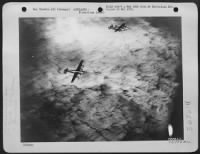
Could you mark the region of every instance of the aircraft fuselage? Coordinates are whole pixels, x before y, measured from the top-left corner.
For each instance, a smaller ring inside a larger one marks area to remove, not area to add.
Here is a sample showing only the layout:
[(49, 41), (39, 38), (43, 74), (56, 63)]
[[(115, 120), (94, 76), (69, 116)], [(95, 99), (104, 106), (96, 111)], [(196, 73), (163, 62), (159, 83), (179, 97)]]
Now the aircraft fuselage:
[(85, 72), (83, 71), (71, 70), (66, 71), (72, 73), (77, 73), (81, 74)]

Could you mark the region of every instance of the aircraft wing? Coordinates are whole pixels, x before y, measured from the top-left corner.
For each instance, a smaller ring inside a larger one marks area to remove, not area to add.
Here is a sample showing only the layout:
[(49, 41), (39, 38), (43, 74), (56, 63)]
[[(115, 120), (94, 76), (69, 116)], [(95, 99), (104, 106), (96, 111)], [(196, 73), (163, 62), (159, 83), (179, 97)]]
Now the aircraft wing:
[[(83, 63), (83, 61), (82, 59), (78, 66), (76, 70), (76, 71), (80, 71)], [(72, 82), (76, 79), (79, 73), (77, 72), (75, 73), (74, 74), (74, 75), (71, 81)]]
[(76, 79), (79, 73), (76, 72), (76, 74), (75, 72), (71, 81), (72, 82)]
[(82, 66), (83, 61), (82, 59), (78, 66), (76, 70), (76, 71), (80, 71)]

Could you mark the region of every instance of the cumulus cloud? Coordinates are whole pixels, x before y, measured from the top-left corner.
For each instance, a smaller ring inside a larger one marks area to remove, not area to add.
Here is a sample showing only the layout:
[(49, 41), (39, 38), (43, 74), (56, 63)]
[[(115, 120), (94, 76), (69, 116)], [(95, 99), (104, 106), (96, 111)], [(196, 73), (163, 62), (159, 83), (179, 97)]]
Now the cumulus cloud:
[[(22, 19), (22, 23), (28, 27), (28, 31), (33, 31), (35, 34), (35, 47), (34, 51), (30, 52), (28, 47), (24, 49), (29, 55), (33, 54), (26, 66), (22, 66), (24, 69), (21, 74), (24, 75), (24, 81), (22, 84), (24, 87), (32, 87), (27, 90), (27, 88), (24, 91), (27, 95), (40, 94), (52, 89), (64, 92), (64, 86), (82, 89), (91, 89), (100, 88), (104, 85), (104, 90), (111, 94), (122, 95), (127, 100), (135, 103), (141, 105), (141, 109), (156, 113), (155, 118), (163, 124), (168, 120), (169, 112), (167, 109), (167, 104), (172, 103), (172, 98), (176, 92), (176, 87), (180, 84), (177, 80), (177, 70), (180, 66), (181, 62), (180, 38), (174, 36), (172, 32), (163, 28), (152, 26), (150, 21), (144, 18), (88, 18), (68, 17), (66, 18), (50, 18)], [(72, 84), (71, 81), (73, 74), (64, 74), (63, 71), (66, 68), (75, 69), (81, 60), (84, 60), (84, 69), (85, 73)], [(111, 24), (120, 24), (125, 22), (129, 28), (127, 31), (119, 32), (115, 32), (107, 28)], [(100, 95), (96, 93), (92, 93), (87, 96), (89, 100), (98, 99)], [(118, 96), (116, 99), (114, 96), (109, 99), (103, 101), (114, 101), (118, 102), (114, 106), (120, 102)], [(53, 95), (53, 100), (57, 99), (57, 96)], [(74, 95), (69, 94), (69, 97), (73, 97)], [(97, 123), (97, 119), (92, 121)], [(74, 93), (72, 91), (68, 93)], [(85, 102), (87, 107), (87, 102)]]
[[(169, 40), (164, 39), (162, 35), (159, 35), (159, 29), (151, 27), (144, 27), (150, 24), (139, 18), (134, 20), (134, 22), (129, 24), (130, 30), (120, 33), (116, 33), (108, 29), (109, 23), (121, 24), (115, 19), (109, 19), (100, 18), (96, 19), (92, 18), (83, 19), (71, 17), (67, 18), (40, 19), (35, 21), (41, 26), (40, 29), (42, 31), (41, 35), (49, 41), (45, 45), (41, 47), (40, 52), (46, 52), (45, 55), (49, 59), (49, 63), (55, 63), (61, 70), (67, 67), (75, 69), (81, 59), (85, 60), (84, 69), (89, 73), (73, 83), (80, 88), (102, 84), (105, 82), (104, 77), (108, 77), (110, 85), (116, 88), (125, 81), (123, 84), (124, 88), (132, 88), (139, 84), (136, 79), (136, 71), (134, 68), (127, 72), (119, 71), (112, 73), (116, 66), (122, 67), (128, 65), (133, 68), (136, 63), (142, 63), (138, 60), (145, 62), (148, 51), (153, 46), (161, 49), (165, 48)], [(53, 78), (63, 78), (62, 82), (66, 84), (70, 84), (71, 75), (65, 75), (53, 72), (52, 73)], [(142, 49), (141, 54), (139, 54), (140, 58), (134, 56), (134, 50), (138, 49)], [(45, 69), (52, 69), (47, 67), (43, 63), (39, 66)], [(33, 21), (28, 20), (28, 24), (33, 24)], [(96, 75), (94, 72), (101, 72), (101, 74)], [(122, 74), (126, 73), (126, 75)]]

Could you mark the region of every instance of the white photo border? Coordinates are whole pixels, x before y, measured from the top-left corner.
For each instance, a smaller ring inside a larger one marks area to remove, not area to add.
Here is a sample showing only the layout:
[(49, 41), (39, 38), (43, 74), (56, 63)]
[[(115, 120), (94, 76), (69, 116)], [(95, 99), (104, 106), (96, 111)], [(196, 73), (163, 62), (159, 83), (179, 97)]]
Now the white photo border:
[[(144, 5), (170, 5), (179, 8), (179, 12), (175, 13), (172, 8), (163, 9), (159, 8), (155, 9), (151, 8), (143, 10), (144, 9), (137, 9), (131, 12), (129, 11), (112, 11), (110, 12), (106, 11), (102, 14), (98, 13), (94, 15), (79, 14), (69, 10), (68, 14), (61, 12), (50, 12), (40, 11), (34, 12), (31, 8), (38, 7), (58, 7), (77, 8), (84, 7), (93, 10), (99, 7), (105, 8), (106, 5), (133, 5), (140, 5), (141, 3), (64, 3), (66, 2), (58, 3), (41, 3), (43, 2), (18, 3), (10, 2), (3, 5), (3, 140), (4, 150), (8, 152), (163, 152), (161, 151), (170, 152), (190, 152), (198, 150), (198, 47), (198, 30), (198, 17), (197, 6), (193, 3), (142, 3)], [(54, 17), (69, 16), (97, 16), (99, 17), (104, 16), (111, 17), (115, 16), (132, 17), (158, 17), (156, 16), (165, 17), (163, 16), (171, 17), (180, 16), (182, 20), (182, 60), (183, 82), (183, 90), (184, 134), (184, 142), (180, 142), (175, 143), (168, 141), (142, 141), (96, 142), (49, 142), (37, 143), (33, 142), (23, 143), (20, 140), (20, 101), (19, 68), (19, 26), (18, 21), (19, 17)], [(21, 11), (22, 6), (26, 6), (28, 11), (25, 13)], [(188, 119), (189, 110), (192, 118)], [(187, 123), (190, 119), (191, 123)]]

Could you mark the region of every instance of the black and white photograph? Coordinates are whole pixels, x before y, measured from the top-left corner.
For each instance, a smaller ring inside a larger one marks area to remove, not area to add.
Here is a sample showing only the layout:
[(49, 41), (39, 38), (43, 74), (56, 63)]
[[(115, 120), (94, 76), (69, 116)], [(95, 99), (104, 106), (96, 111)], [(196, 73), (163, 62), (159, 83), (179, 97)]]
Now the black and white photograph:
[(21, 142), (66, 142), (111, 141), (165, 141), (171, 138), (184, 139), (183, 116), (183, 92), (182, 69), (182, 54), (181, 17), (87, 17), (82, 17), (72, 16), (70, 17), (23, 17), (19, 18), (19, 59), (20, 84), (20, 124), (21, 128), (20, 137)]
[(198, 14), (197, 6), (193, 3), (146, 3), (132, 2), (116, 3), (103, 3), (45, 2), (25, 3), (9, 2), (2, 7), (2, 29), (3, 91), (3, 150), (9, 153), (24, 153), (35, 152), (39, 153), (108, 152), (195, 152), (198, 148)]

